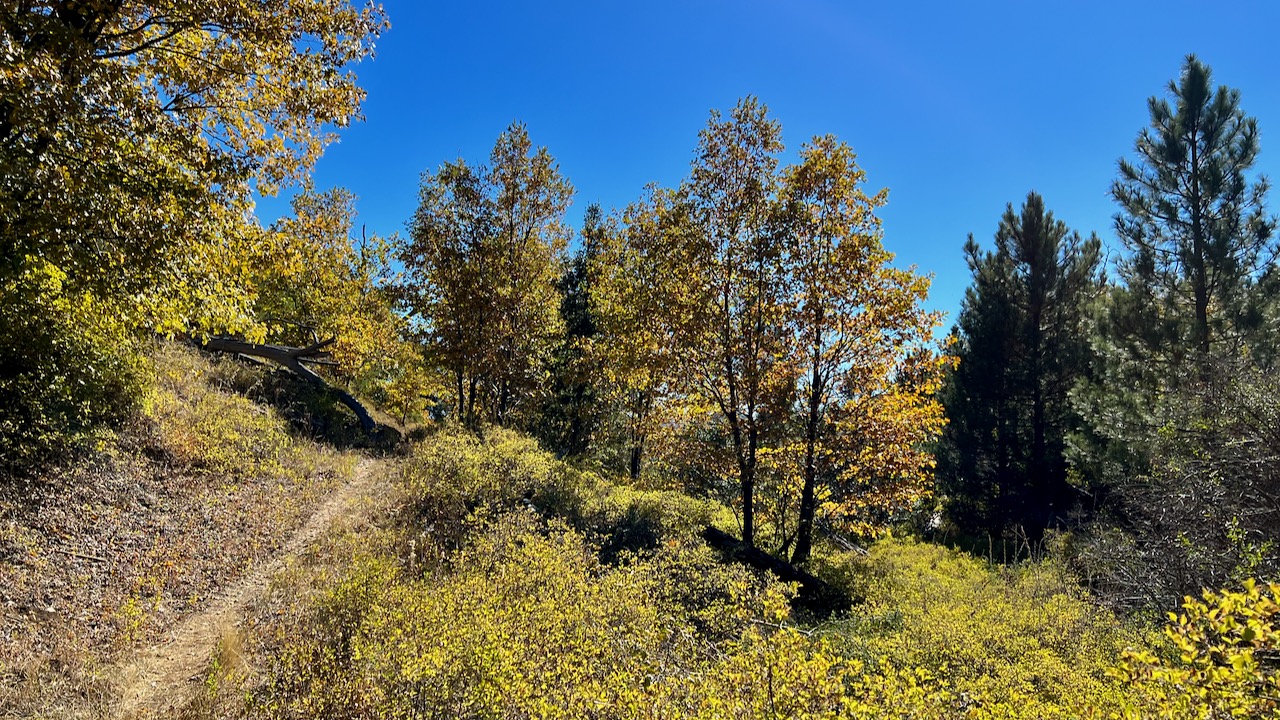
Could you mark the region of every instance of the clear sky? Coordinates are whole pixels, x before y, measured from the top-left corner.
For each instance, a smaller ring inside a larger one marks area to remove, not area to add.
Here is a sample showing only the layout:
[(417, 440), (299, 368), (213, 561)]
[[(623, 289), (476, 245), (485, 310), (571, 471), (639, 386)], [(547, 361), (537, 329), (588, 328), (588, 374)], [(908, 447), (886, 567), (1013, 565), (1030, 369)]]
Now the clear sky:
[[(686, 174), (710, 108), (729, 109), (742, 95), (757, 95), (781, 123), (789, 158), (813, 134), (834, 133), (857, 151), (871, 191), (889, 187), (889, 204), (882, 212), (886, 246), (903, 264), (936, 274), (930, 304), (954, 317), (970, 278), (960, 250), (969, 232), (987, 246), (1004, 207), (1036, 189), (1059, 218), (1083, 234), (1096, 231), (1110, 249), (1115, 247), (1109, 190), (1118, 157), (1129, 154), (1138, 131), (1147, 124), (1146, 98), (1164, 94), (1187, 53), (1195, 53), (1214, 70), (1215, 81), (1241, 90), (1243, 110), (1260, 121), (1262, 154), (1257, 170), (1275, 178), (1280, 172), (1280, 2), (987, 1), (915, 3), (818, 0), (651, 0), (647, 2), (516, 2), (384, 0), (392, 27), (378, 43), (377, 58), (356, 68), (368, 96), (364, 122), (345, 130), (317, 166), (316, 187), (345, 186), (358, 195), (359, 222), (378, 235), (401, 231), (415, 208), (419, 174), (456, 157), (484, 163), (497, 135), (515, 119), (526, 123), (534, 144), (547, 146), (578, 192), (569, 218), (575, 227), (589, 202), (617, 209), (638, 198), (646, 182), (675, 186)], [(282, 198), (261, 201), (258, 214), (267, 223), (287, 209)], [(1270, 211), (1280, 209), (1274, 192)]]

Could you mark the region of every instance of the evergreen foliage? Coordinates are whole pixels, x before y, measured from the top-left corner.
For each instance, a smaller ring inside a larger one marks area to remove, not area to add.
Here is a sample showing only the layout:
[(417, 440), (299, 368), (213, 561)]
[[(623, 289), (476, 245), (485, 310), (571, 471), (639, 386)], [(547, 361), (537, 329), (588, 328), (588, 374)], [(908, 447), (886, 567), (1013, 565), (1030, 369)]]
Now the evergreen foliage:
[(1262, 330), (1263, 304), (1270, 298), (1259, 280), (1276, 257), (1275, 220), (1266, 215), (1265, 202), (1269, 184), (1264, 178), (1250, 182), (1246, 176), (1259, 152), (1257, 121), (1241, 111), (1239, 91), (1223, 86), (1213, 89), (1211, 70), (1191, 54), (1187, 57), (1180, 78), (1167, 87), (1173, 101), (1152, 97), (1148, 103), (1151, 123), (1135, 141), (1136, 163), (1122, 158), (1111, 193), (1122, 209), (1116, 217), (1116, 231), (1127, 253), (1118, 266), (1125, 290), (1116, 297), (1114, 338), (1137, 360), (1153, 364), (1155, 373), (1180, 364), (1189, 356), (1202, 360), (1214, 352), (1225, 357), (1248, 346)]
[(598, 356), (591, 351), (593, 342), (599, 332), (597, 317), (596, 284), (600, 273), (599, 260), (608, 230), (600, 206), (593, 203), (587, 207), (580, 236), (581, 244), (563, 271), (557, 287), (561, 295), (560, 314), (565, 334), (550, 360), (550, 386), (547, 399), (537, 419), (537, 433), (560, 457), (576, 457), (587, 453), (600, 423), (604, 401), (602, 384), (603, 374)]
[(1069, 401), (1069, 391), (1090, 372), (1092, 357), (1087, 320), (1090, 306), (1101, 291), (1100, 242), (1095, 236), (1084, 240), (1046, 209), (1042, 197), (1032, 191), (1017, 213), (1010, 203), (1000, 221), (993, 250), (983, 252), (971, 235), (964, 249), (973, 277), (956, 328), (958, 365), (948, 377), (942, 396), (949, 422), (938, 448), (940, 490), (946, 495), (948, 516), (964, 532), (996, 534), (1018, 527), (1037, 541), (1045, 529), (1063, 522), (1079, 497), (1069, 481), (1065, 442), (1079, 422)]
[(1097, 526), (1081, 547), (1080, 564), (1115, 596), (1129, 603), (1171, 607), (1179, 598), (1265, 568), (1264, 578), (1275, 572), (1275, 445), (1266, 410), (1256, 404), (1275, 384), (1268, 379), (1276, 329), (1269, 325), (1275, 300), (1275, 218), (1266, 216), (1267, 181), (1245, 177), (1258, 155), (1258, 126), (1239, 107), (1239, 92), (1226, 87), (1212, 88), (1210, 70), (1189, 55), (1178, 80), (1168, 87), (1173, 100), (1150, 99), (1151, 127), (1142, 131), (1136, 143), (1137, 162), (1121, 161), (1112, 193), (1121, 207), (1115, 227), (1127, 251), (1118, 268), (1122, 285), (1111, 292), (1098, 343), (1102, 359), (1096, 379), (1079, 390), (1078, 402), (1088, 421), (1074, 443), (1073, 458), (1085, 483), (1106, 498), (1113, 527)]

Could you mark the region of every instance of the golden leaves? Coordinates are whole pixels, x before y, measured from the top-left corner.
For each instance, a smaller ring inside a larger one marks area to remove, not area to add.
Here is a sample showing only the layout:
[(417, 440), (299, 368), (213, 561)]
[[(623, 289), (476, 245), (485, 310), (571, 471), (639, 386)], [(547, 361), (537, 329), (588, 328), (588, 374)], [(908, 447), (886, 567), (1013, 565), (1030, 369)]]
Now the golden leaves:
[(15, 10), (4, 28), (7, 52), (0, 60), (0, 97), (23, 98), (21, 105), (0, 102), (0, 171), (16, 181), (0, 197), (0, 234), (17, 247), (38, 253), (67, 272), (73, 283), (132, 307), (140, 323), (161, 331), (246, 330), (242, 253), (264, 237), (244, 228), (253, 225), (247, 205), (252, 186), (265, 191), (304, 178), (332, 136), (327, 127), (344, 125), (357, 116), (362, 95), (348, 66), (370, 55), (386, 20), (378, 6), (353, 7), (348, 0), (267, 0), (263, 2), (216, 2), (165, 0), (160, 2), (74, 3), (74, 11), (51, 12), (48, 2), (27, 3)]

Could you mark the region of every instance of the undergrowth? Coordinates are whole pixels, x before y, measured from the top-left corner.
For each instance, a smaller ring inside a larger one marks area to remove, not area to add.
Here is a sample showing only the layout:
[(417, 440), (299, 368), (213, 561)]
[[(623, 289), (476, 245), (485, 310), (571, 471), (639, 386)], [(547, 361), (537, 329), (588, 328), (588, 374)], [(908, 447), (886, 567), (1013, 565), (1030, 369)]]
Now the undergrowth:
[[(1200, 677), (1171, 670), (1214, 653), (1211, 640), (1185, 647), (1126, 625), (1096, 604), (1050, 561), (1001, 568), (952, 550), (905, 540), (882, 540), (865, 557), (825, 550), (813, 567), (864, 599), (848, 615), (813, 627), (791, 617), (787, 600), (794, 589), (722, 561), (699, 542), (697, 531), (717, 517), (718, 508), (675, 494), (632, 489), (562, 464), (516, 433), (489, 430), (483, 439), (456, 431), (423, 440), (401, 469), (402, 509), (380, 530), (352, 540), (345, 557), (288, 589), (311, 599), (287, 621), (271, 625), (259, 650), (264, 676), (247, 688), (246, 716), (274, 718), (414, 717), (419, 718), (1015, 718), (1272, 717), (1275, 709), (1264, 698), (1237, 715), (1210, 700), (1191, 700), (1184, 715), (1170, 714), (1172, 679)], [(1249, 603), (1236, 598), (1235, 613)]]

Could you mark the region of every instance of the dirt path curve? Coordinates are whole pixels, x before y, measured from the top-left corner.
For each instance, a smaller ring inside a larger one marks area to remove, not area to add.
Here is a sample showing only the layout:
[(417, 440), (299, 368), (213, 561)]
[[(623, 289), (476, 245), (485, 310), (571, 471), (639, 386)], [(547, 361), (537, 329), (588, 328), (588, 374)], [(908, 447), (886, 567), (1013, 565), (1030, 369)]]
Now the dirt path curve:
[(123, 720), (148, 717), (173, 707), (183, 699), (189, 680), (205, 671), (224, 630), (235, 623), (248, 603), (265, 591), (272, 577), (284, 568), (289, 559), (298, 555), (317, 540), (341, 518), (351, 519), (368, 511), (370, 501), (379, 495), (387, 482), (385, 470), (378, 461), (361, 459), (355, 470), (353, 479), (330, 495), (302, 527), (294, 533), (276, 555), (227, 588), (202, 611), (183, 620), (170, 630), (166, 641), (140, 651), (114, 672), (122, 690), (117, 716)]

